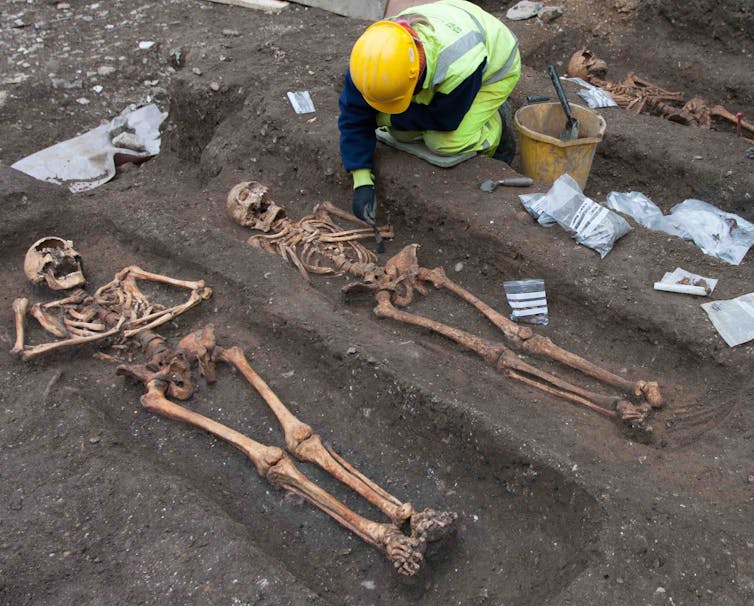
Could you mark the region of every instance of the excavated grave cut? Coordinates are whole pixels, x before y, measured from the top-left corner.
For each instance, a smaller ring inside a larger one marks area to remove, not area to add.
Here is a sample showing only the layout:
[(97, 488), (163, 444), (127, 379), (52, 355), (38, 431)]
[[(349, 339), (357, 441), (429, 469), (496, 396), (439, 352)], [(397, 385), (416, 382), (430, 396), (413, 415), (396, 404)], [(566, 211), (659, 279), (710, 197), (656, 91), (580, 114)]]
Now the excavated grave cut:
[[(88, 263), (88, 284), (100, 285), (125, 263), (159, 269), (175, 277), (204, 278), (214, 291), (214, 297), (160, 331), (171, 340), (212, 321), (217, 327), (219, 341), (243, 346), (253, 365), (290, 408), (369, 476), (418, 507), (439, 506), (459, 512), (459, 534), (444, 552), (430, 556), (426, 572), (416, 579), (399, 579), (381, 555), (309, 505), (268, 485), (238, 451), (198, 430), (143, 412), (138, 403), (141, 387), (115, 376), (113, 364), (93, 358), (94, 346), (43, 358), (27, 365), (5, 358), (3, 368), (19, 377), (13, 393), (21, 423), (13, 440), (21, 469), (39, 479), (25, 501), (55, 502), (54, 494), (73, 484), (80, 488), (54, 507), (58, 517), (43, 517), (29, 533), (46, 537), (64, 529), (80, 566), (79, 587), (102, 566), (119, 568), (119, 574), (132, 579), (128, 592), (150, 585), (145, 570), (180, 570), (181, 578), (210, 585), (220, 582), (224, 567), (206, 564), (222, 557), (222, 541), (234, 542), (270, 563), (274, 584), (291, 574), (298, 584), (336, 602), (435, 603), (442, 598), (465, 602), (484, 596), (503, 602), (538, 604), (562, 590), (587, 564), (589, 545), (601, 523), (594, 499), (561, 473), (516, 454), (517, 447), (495, 437), (483, 423), (468, 416), (458, 402), (444, 399), (363, 354), (327, 342), (326, 335), (295, 324), (301, 301), (289, 300), (290, 318), (255, 309), (262, 301), (238, 296), (239, 286), (216, 272), (167, 256), (167, 249), (155, 254), (133, 234), (123, 239), (92, 221), (77, 227), (77, 248)], [(217, 385), (201, 385), (188, 406), (266, 443), (282, 444), (282, 435), (272, 414), (251, 388), (223, 366)], [(47, 294), (19, 279), (17, 257), (23, 246), (21, 238), (7, 248), (2, 260), (2, 281), (15, 294), (38, 300)], [(379, 514), (313, 466), (299, 463), (299, 468), (358, 512), (379, 520)], [(21, 561), (39, 563), (48, 589), (67, 593), (69, 582), (45, 561), (34, 539), (19, 547)], [(11, 576), (16, 592), (29, 592), (34, 581), (19, 568)], [(262, 257), (252, 263), (255, 271), (276, 270), (277, 260)], [(161, 509), (143, 509), (145, 494), (160, 494)], [(21, 530), (26, 514), (7, 520), (9, 537)], [(219, 535), (206, 540), (194, 534), (209, 521)], [(65, 546), (47, 537), (40, 542), (53, 552)], [(95, 560), (81, 556), (76, 546), (87, 542)], [(155, 558), (185, 552), (171, 565)], [(148, 294), (155, 299), (173, 294), (158, 287)], [(34, 420), (41, 404), (48, 413), (39, 423)], [(29, 449), (29, 435), (45, 448)], [(239, 564), (251, 572), (257, 559)], [(70, 528), (59, 520), (79, 520)], [(198, 547), (201, 559), (188, 555)], [(175, 590), (189, 591), (176, 581)]]

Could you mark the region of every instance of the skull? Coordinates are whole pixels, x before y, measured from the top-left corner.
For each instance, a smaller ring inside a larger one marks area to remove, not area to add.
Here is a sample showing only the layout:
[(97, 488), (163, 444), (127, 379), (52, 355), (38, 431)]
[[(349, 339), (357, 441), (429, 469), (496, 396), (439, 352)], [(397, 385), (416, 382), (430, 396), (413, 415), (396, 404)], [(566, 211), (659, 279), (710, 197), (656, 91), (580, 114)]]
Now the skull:
[(254, 181), (245, 181), (234, 186), (228, 195), (227, 202), (227, 207), (230, 217), (240, 225), (264, 232), (269, 232), (276, 220), (285, 217), (285, 211), (275, 203), (268, 199), (266, 186)]
[(604, 79), (608, 68), (607, 63), (594, 55), (590, 50), (583, 48), (572, 55), (568, 63), (567, 72), (568, 76), (573, 77), (578, 77), (588, 81), (593, 77)]
[(49, 287), (54, 290), (64, 290), (84, 285), (86, 280), (83, 274), (82, 260), (79, 254), (73, 247), (73, 242), (54, 236), (40, 239), (28, 249), (24, 262), (24, 270), (28, 278), (35, 284), (46, 282)]

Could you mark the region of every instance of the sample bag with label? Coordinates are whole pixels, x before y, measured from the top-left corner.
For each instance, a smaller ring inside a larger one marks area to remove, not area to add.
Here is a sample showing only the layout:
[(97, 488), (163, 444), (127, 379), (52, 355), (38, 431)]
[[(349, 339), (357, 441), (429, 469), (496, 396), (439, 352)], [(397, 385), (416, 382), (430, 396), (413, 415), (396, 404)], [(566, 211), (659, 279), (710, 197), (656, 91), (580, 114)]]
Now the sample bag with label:
[(578, 243), (597, 251), (603, 259), (618, 239), (630, 231), (630, 226), (624, 218), (607, 208), (598, 204), (583, 194), (580, 187), (570, 175), (564, 174), (556, 180), (546, 194), (529, 194), (520, 196), (521, 201), (526, 209), (540, 224), (545, 225), (555, 222), (568, 232)]
[(547, 325), (549, 321), (544, 281), (540, 278), (516, 281), (505, 281), (503, 284), (508, 302), (512, 310), (510, 319), (516, 322), (543, 325)]

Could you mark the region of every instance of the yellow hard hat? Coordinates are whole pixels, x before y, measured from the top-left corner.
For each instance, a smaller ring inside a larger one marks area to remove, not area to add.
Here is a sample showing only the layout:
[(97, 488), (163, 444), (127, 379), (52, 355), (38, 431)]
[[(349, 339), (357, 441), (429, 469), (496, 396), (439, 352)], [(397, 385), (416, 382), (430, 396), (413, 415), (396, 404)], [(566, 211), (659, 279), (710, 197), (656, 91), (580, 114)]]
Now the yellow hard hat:
[(417, 80), (420, 74), (420, 58), (416, 43), (410, 33), (400, 25), (394, 22), (383, 20), (370, 25), (355, 43), (351, 53), (349, 65), (351, 79), (369, 105), (381, 112), (389, 114), (399, 114), (406, 110), (410, 103)]

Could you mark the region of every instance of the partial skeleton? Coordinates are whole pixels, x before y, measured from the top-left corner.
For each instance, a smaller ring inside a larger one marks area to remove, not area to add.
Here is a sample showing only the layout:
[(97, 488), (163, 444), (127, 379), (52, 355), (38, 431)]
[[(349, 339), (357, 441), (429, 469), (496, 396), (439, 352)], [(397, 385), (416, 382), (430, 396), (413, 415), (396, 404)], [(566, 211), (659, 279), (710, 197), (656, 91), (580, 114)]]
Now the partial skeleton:
[[(285, 257), (301, 271), (322, 274), (348, 274), (357, 280), (343, 288), (344, 292), (371, 291), (377, 298), (376, 315), (424, 328), (442, 335), (476, 352), (488, 363), (511, 378), (604, 415), (637, 427), (644, 425), (651, 411), (664, 405), (657, 381), (639, 380), (633, 381), (618, 375), (556, 345), (548, 338), (536, 334), (528, 327), (518, 325), (448, 278), (442, 268), (429, 269), (419, 266), (416, 244), (409, 245), (381, 266), (361, 244), (345, 237), (370, 238), (372, 229), (344, 230), (334, 223), (333, 215), (361, 224), (360, 220), (328, 203), (320, 204), (313, 213), (296, 222), (285, 216), (283, 209), (269, 198), (267, 188), (258, 182), (249, 181), (237, 184), (229, 193), (227, 201), (229, 216), (241, 224), (263, 232), (249, 237), (248, 244)], [(505, 344), (490, 341), (452, 326), (405, 310), (411, 303), (416, 292), (426, 296), (430, 286), (448, 291), (475, 308), (500, 330), (508, 343), (523, 353), (537, 355), (562, 364), (618, 389), (622, 395), (609, 395), (586, 389), (527, 363)], [(392, 233), (392, 228), (382, 228), (385, 234)]]
[[(185, 281), (145, 271), (135, 266), (129, 266), (118, 272), (112, 281), (101, 287), (92, 295), (81, 289), (74, 290), (69, 296), (46, 303), (37, 303), (30, 307), (28, 298), (18, 298), (13, 303), (16, 331), (16, 341), (11, 353), (25, 361), (47, 353), (108, 339), (124, 340), (167, 323), (210, 297), (212, 292), (202, 281)], [(165, 284), (190, 290), (189, 298), (183, 303), (170, 307), (150, 302), (137, 285), (138, 280)], [(44, 330), (59, 340), (28, 346), (25, 341), (25, 319), (27, 314), (37, 320)]]
[[(119, 365), (118, 374), (129, 376), (143, 383), (147, 391), (141, 399), (142, 405), (149, 411), (199, 427), (226, 441), (247, 455), (256, 467), (259, 474), (273, 484), (304, 498), (371, 545), (382, 551), (401, 575), (413, 576), (420, 570), (428, 545), (442, 540), (454, 532), (457, 514), (431, 509), (416, 511), (410, 503), (401, 501), (380, 487), (351, 465), (321, 440), (311, 427), (296, 418), (252, 367), (240, 347), (222, 348), (216, 343), (213, 329), (210, 325), (181, 339), (177, 349), (173, 351), (159, 335), (143, 340), (145, 353), (149, 361), (146, 365)], [(287, 450), (302, 462), (314, 463), (378, 508), (391, 520), (386, 523), (372, 521), (354, 512), (299, 471), (281, 448), (262, 444), (232, 429), (169, 400), (166, 395), (185, 400), (192, 394), (190, 367), (196, 365), (209, 384), (216, 380), (215, 362), (221, 362), (235, 367), (263, 398), (276, 416), (282, 427)]]
[(621, 82), (612, 82), (605, 79), (608, 67), (605, 61), (597, 57), (588, 49), (584, 48), (575, 52), (570, 58), (567, 70), (568, 76), (580, 78), (608, 92), (619, 106), (639, 113), (646, 111), (685, 125), (691, 125), (709, 129), (712, 125), (712, 118), (721, 118), (734, 124), (739, 132), (743, 128), (754, 134), (754, 124), (744, 120), (742, 114), (734, 114), (720, 105), (709, 106), (703, 99), (696, 97), (686, 101), (683, 93), (666, 90), (631, 72)]
[[(272, 484), (303, 497), (364, 540), (382, 551), (401, 575), (414, 575), (420, 570), (428, 545), (442, 540), (454, 532), (457, 513), (429, 509), (416, 511), (410, 503), (400, 501), (357, 470), (321, 440), (311, 427), (296, 418), (251, 366), (240, 347), (222, 348), (216, 344), (212, 325), (181, 339), (177, 349), (173, 349), (154, 329), (182, 314), (211, 296), (212, 292), (202, 281), (186, 281), (148, 272), (132, 265), (118, 272), (113, 280), (90, 295), (79, 289), (66, 298), (30, 307), (27, 298), (17, 298), (13, 304), (17, 335), (12, 354), (26, 361), (51, 352), (109, 339), (120, 341), (116, 345), (124, 347), (127, 340), (138, 343), (146, 354), (146, 364), (119, 365), (117, 373), (142, 381), (148, 391), (140, 400), (145, 409), (205, 430), (230, 443), (249, 457), (261, 475)], [(301, 461), (315, 463), (382, 511), (391, 521), (382, 523), (369, 520), (351, 510), (300, 472), (280, 448), (262, 444), (228, 427), (168, 399), (188, 400), (194, 394), (193, 367), (210, 383), (216, 380), (215, 365), (218, 361), (234, 366), (267, 402), (282, 426), (287, 449)], [(137, 279), (189, 289), (190, 295), (184, 303), (169, 308), (150, 302), (137, 285)], [(45, 330), (60, 340), (33, 346), (24, 344), (24, 324), (27, 313), (36, 319)]]

